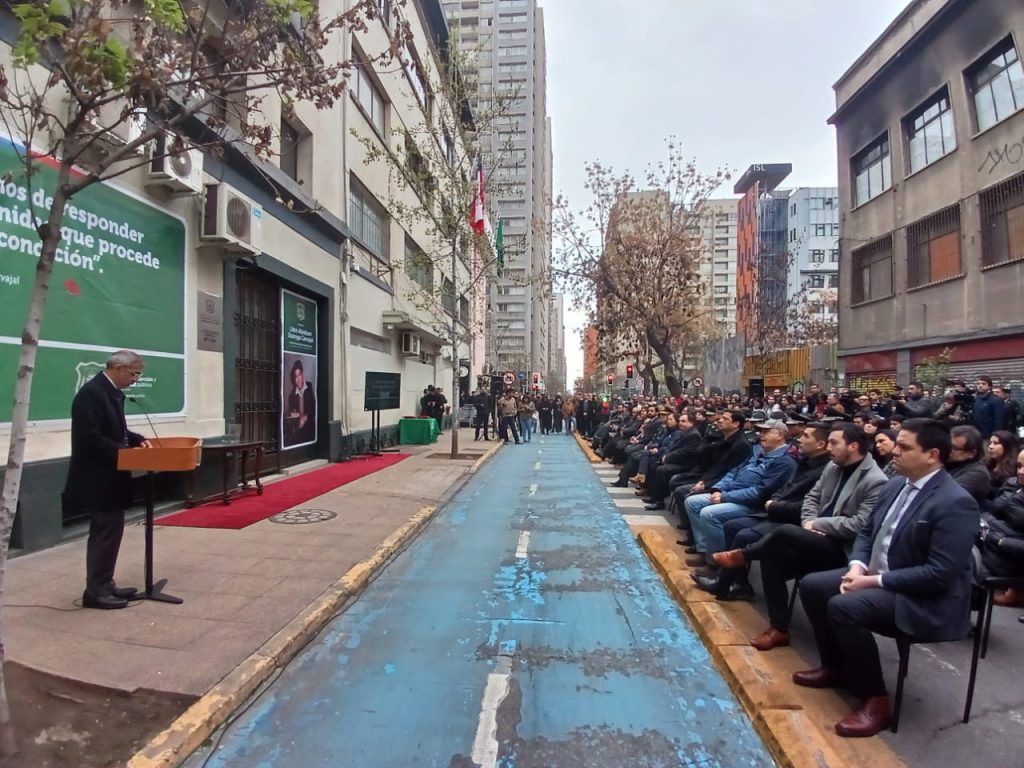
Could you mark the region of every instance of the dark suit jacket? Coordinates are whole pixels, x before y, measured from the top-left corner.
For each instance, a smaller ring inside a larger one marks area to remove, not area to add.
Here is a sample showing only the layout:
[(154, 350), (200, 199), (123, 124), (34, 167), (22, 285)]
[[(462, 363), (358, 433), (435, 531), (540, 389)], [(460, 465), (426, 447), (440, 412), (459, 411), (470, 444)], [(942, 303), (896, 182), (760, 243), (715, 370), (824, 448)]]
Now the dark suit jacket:
[(83, 386), (73, 400), (71, 408), (71, 455), (67, 480), (63, 496), (65, 506), (72, 510), (109, 511), (123, 510), (132, 503), (131, 472), (117, 472), (117, 454), (121, 448), (139, 446), (144, 440), (143, 436), (127, 430), (124, 414), (124, 395), (101, 372)]
[(703, 438), (698, 428), (694, 427), (684, 431), (679, 431), (681, 435), (672, 450), (666, 453), (664, 461), (665, 464), (682, 466), (689, 469), (699, 461)]
[(314, 391), (310, 382), (305, 382), (305, 386), (301, 396), (293, 391), (289, 393), (288, 400), (289, 413), (300, 413), (308, 417), (305, 426), (299, 428), (296, 420), (294, 434), (289, 443), (294, 444), (311, 442), (315, 436), (316, 405)]
[[(898, 593), (895, 620), (900, 630), (920, 640), (941, 641), (961, 639), (966, 636), (970, 623), (972, 547), (979, 529), (979, 508), (969, 494), (943, 469), (916, 494), (893, 535), (888, 554), (889, 571), (883, 576), (885, 589)], [(885, 487), (867, 525), (859, 532), (850, 559), (869, 563), (873, 544), (885, 515), (903, 489), (905, 478), (895, 477)]]

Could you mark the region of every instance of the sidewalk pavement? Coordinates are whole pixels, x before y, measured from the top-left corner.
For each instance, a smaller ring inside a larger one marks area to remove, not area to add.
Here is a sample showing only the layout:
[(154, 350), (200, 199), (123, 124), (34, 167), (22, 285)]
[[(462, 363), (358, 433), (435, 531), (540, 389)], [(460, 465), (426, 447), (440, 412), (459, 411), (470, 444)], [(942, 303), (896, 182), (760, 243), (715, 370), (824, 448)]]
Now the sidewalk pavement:
[[(239, 531), (156, 526), (154, 537), (155, 579), (167, 578), (166, 592), (184, 598), (182, 606), (141, 600), (120, 611), (74, 610), (73, 602), (81, 598), (85, 572), (85, 539), (76, 540), (49, 550), (13, 559), (8, 563), (5, 590), (7, 660), (66, 678), (130, 692), (140, 689), (199, 696), (207, 692), (291, 622), (348, 574), (358, 570), (360, 586), (399, 549), (460, 486), (495, 443), (475, 442), (463, 432), (459, 454), (471, 454), (467, 460), (449, 460), (446, 436), (432, 446), (402, 446), (410, 458), (303, 503), (301, 507), (336, 512), (335, 519), (307, 525), (283, 525), (264, 520)], [(126, 528), (116, 575), (118, 585), (143, 587), (144, 526), (135, 523)]]

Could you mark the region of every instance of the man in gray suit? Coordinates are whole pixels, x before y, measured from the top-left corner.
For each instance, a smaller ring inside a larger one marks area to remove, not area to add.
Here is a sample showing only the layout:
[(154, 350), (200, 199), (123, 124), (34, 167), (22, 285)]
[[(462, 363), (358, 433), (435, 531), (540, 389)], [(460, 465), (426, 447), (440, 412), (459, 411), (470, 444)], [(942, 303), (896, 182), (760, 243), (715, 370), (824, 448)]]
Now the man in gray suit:
[(942, 468), (949, 457), (951, 442), (948, 427), (932, 419), (908, 419), (900, 431), (893, 454), (903, 476), (893, 478), (885, 488), (867, 523), (857, 536), (848, 567), (807, 576), (800, 583), (800, 595), (813, 628), (822, 666), (793, 674), (795, 684), (818, 688), (842, 686), (862, 701), (857, 709), (834, 726), (840, 736), (863, 737), (874, 735), (891, 724), (891, 711), (873, 632), (890, 637), (902, 633), (921, 643), (962, 639), (968, 633), (971, 592), (971, 549), (979, 528), (978, 503)]
[(783, 525), (749, 546), (713, 555), (717, 564), (732, 568), (741, 567), (754, 560), (761, 560), (761, 575), (769, 616), (770, 628), (750, 641), (757, 650), (765, 651), (790, 644), (787, 581), (812, 573), (844, 566), (855, 538), (867, 522), (887, 479), (870, 454), (870, 441), (861, 428), (849, 423), (834, 424), (829, 434), (827, 446), (832, 460), (804, 499), (801, 510), (801, 525)]

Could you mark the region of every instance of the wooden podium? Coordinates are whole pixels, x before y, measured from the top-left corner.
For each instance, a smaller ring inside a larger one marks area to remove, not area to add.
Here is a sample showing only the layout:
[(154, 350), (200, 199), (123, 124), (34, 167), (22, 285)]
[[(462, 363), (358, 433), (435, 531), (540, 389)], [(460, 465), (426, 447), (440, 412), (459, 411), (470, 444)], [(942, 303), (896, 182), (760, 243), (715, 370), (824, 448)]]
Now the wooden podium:
[(145, 552), (145, 590), (138, 598), (176, 604), (183, 603), (182, 599), (162, 592), (166, 579), (153, 584), (153, 538), (155, 494), (154, 487), (154, 473), (174, 471), (181, 472), (194, 470), (200, 463), (202, 439), (192, 437), (150, 438), (151, 448), (125, 448), (120, 450), (118, 456), (118, 469), (128, 471), (144, 471), (147, 475), (146, 485)]

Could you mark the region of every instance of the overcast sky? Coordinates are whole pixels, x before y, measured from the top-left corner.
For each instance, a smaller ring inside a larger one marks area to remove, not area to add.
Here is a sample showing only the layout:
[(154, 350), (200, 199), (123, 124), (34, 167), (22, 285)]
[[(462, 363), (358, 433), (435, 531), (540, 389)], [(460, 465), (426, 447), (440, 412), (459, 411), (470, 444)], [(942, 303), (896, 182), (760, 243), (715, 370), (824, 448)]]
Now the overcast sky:
[[(597, 158), (621, 171), (639, 172), (662, 155), (665, 137), (676, 135), (706, 173), (723, 166), (741, 174), (751, 163), (793, 163), (786, 186), (835, 186), (837, 177), (834, 130), (825, 123), (834, 108), (833, 84), (906, 5), (908, 0), (539, 0), (546, 17), (548, 68), (548, 109), (553, 121), (554, 192), (566, 194), (578, 208), (585, 203), (583, 163)], [(581, 314), (569, 312), (565, 321), (569, 387), (582, 372)]]

